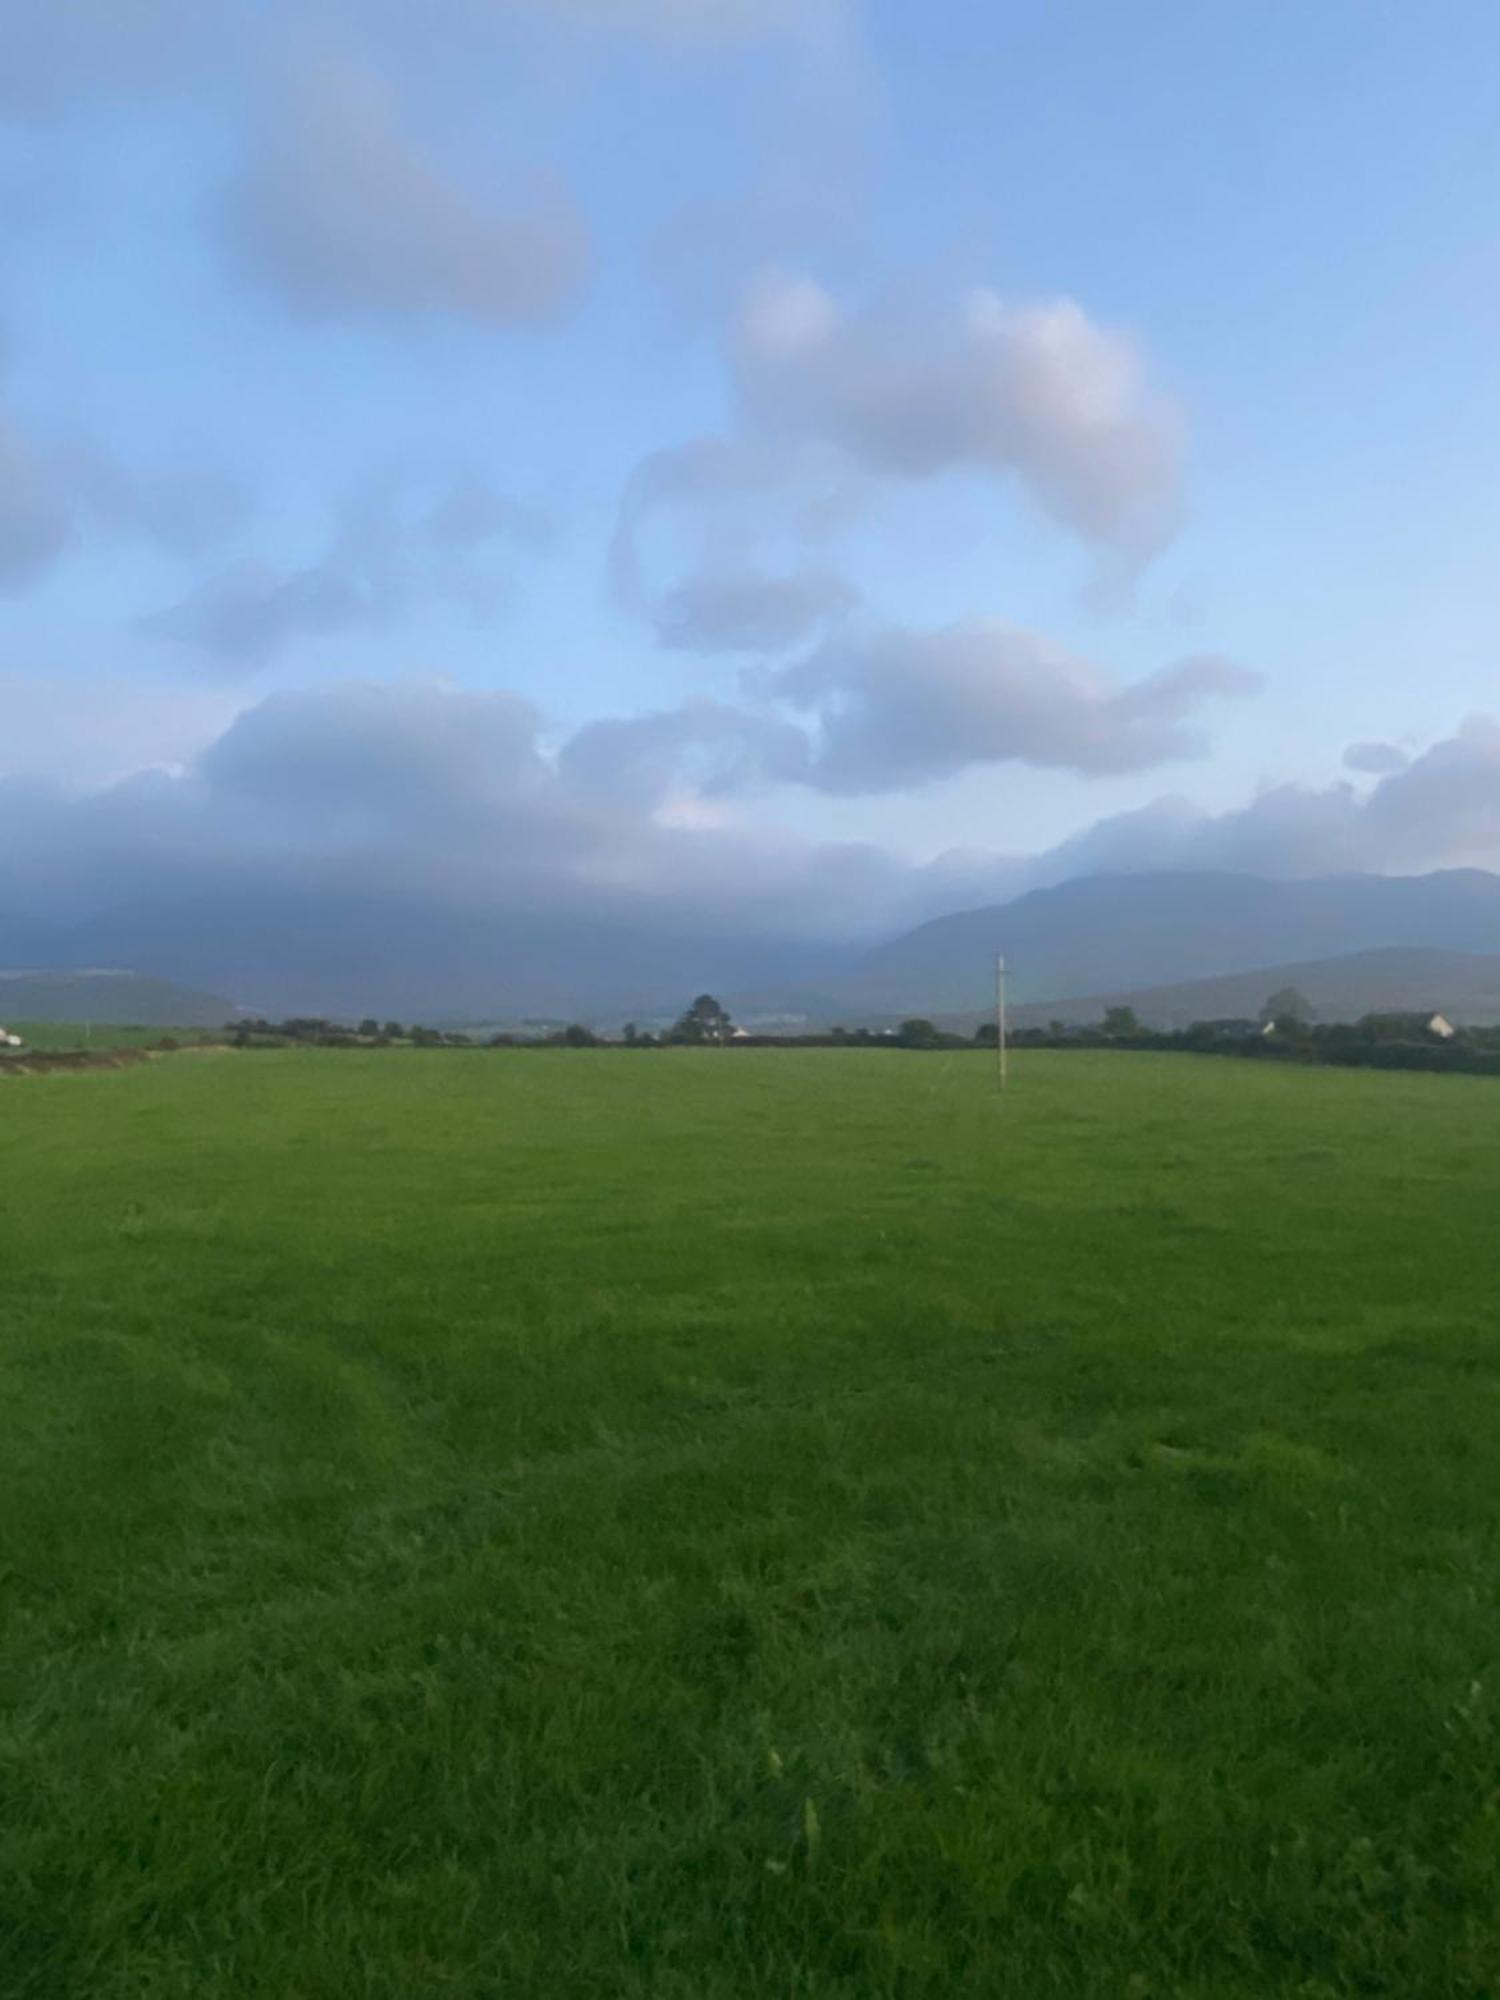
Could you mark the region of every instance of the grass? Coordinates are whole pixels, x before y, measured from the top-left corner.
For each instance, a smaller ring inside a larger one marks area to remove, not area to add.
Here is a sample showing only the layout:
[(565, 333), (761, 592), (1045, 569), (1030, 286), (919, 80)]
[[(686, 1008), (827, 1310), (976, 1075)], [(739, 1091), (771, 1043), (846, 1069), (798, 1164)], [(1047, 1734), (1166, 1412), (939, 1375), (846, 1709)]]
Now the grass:
[(1489, 1082), (1101, 1054), (1021, 1056), (1002, 1104), (984, 1057), (758, 1052), (385, 1053), (213, 1055), (15, 1082), (0, 1098), (0, 1990), (11, 2000), (633, 2000), (902, 1996), (1479, 1999), (1500, 1992), (1500, 1372), (1494, 1289), (1500, 1094)]

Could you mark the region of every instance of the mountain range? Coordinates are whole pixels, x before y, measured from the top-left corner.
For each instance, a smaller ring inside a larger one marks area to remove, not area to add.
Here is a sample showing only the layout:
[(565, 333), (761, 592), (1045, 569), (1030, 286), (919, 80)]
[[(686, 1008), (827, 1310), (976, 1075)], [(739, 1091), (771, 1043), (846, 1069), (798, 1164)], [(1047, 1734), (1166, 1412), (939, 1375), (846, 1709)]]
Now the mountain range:
[(1224, 873), (1161, 873), (1080, 878), (1015, 900), (938, 919), (870, 950), (854, 968), (825, 986), (820, 1005), (853, 1020), (910, 1014), (951, 1015), (982, 1011), (993, 1004), (996, 955), (1007, 957), (1011, 997), (1019, 1004), (1152, 991), (1184, 982), (1316, 962), (1397, 946), (1474, 954), (1500, 953), (1500, 875), (1469, 869), (1409, 877), (1353, 875), (1287, 881)]
[(1287, 882), (1237, 874), (1161, 873), (1080, 878), (998, 905), (947, 915), (869, 948), (594, 924), (566, 914), (502, 918), (386, 897), (257, 891), (195, 903), (141, 901), (63, 928), (0, 918), (0, 968), (70, 972), (114, 965), (258, 1012), (511, 1020), (541, 1016), (595, 1020), (670, 1016), (698, 991), (716, 991), (739, 1017), (874, 1024), (909, 1014), (975, 1016), (992, 1004), (996, 955), (1005, 953), (1017, 1006), (1160, 995), (1163, 988), (1253, 974), (1246, 987), (1165, 1003), (1207, 1015), (1256, 1011), (1266, 984), (1301, 984), (1319, 1009), (1358, 1012), (1387, 1002), (1398, 970), (1413, 1004), (1462, 1009), (1489, 976), (1482, 968), (1435, 961), (1425, 970), (1370, 961), (1327, 972), (1330, 962), (1399, 950), (1481, 957), (1500, 952), (1500, 875), (1470, 869), (1409, 877), (1342, 875)]
[(39, 973), (0, 970), (0, 1022), (61, 1021), (83, 1024), (126, 1024), (158, 1027), (220, 1026), (231, 1018), (235, 1004), (221, 995), (185, 988), (167, 980), (134, 973), (107, 970)]

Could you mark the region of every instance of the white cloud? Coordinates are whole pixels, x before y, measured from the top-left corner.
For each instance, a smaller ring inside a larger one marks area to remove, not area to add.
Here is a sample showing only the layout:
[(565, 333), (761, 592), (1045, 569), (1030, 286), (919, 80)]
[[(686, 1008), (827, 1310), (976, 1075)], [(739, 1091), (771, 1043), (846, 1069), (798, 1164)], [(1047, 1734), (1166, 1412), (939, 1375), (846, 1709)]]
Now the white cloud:
[(1341, 872), (1407, 873), (1447, 867), (1500, 867), (1500, 721), (1472, 716), (1454, 733), (1364, 791), (1342, 781), (1322, 788), (1294, 785), (1267, 788), (1246, 806), (1215, 815), (1171, 798), (1099, 823), (1059, 849), (1052, 861), (1067, 874), (1117, 869), (1223, 869), (1290, 878)]
[(964, 466), (1015, 476), (1043, 509), (1087, 542), (1135, 563), (1149, 559), (1173, 533), (1180, 513), (1181, 423), (1175, 410), (1149, 387), (1140, 351), (1128, 334), (1098, 325), (1071, 299), (1015, 305), (984, 289), (927, 309), (843, 311), (823, 288), (802, 277), (769, 272), (754, 286), (739, 316), (733, 351), (740, 392), (751, 431), (838, 446), (861, 468), (882, 477), (912, 481)]

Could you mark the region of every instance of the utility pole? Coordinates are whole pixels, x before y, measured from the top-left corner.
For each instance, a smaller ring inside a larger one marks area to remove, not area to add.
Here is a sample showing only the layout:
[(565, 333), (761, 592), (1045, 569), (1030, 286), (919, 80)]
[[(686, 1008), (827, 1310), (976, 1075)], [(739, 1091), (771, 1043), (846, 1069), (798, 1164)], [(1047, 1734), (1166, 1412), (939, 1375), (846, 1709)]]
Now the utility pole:
[(1003, 955), (996, 958), (996, 974), (997, 1086), (1003, 1093), (1007, 1083), (1007, 1052), (1006, 961)]

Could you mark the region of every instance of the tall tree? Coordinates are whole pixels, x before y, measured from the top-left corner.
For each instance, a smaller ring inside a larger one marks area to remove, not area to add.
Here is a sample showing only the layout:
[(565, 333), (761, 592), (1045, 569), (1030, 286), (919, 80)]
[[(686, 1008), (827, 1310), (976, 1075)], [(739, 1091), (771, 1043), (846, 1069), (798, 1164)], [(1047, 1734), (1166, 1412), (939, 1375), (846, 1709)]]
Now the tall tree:
[(673, 1039), (682, 1042), (699, 1044), (704, 1043), (722, 1044), (729, 1038), (733, 1025), (727, 1012), (713, 995), (703, 994), (696, 998), (677, 1023), (673, 1031)]

